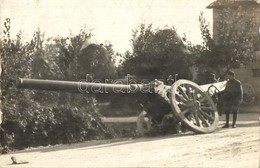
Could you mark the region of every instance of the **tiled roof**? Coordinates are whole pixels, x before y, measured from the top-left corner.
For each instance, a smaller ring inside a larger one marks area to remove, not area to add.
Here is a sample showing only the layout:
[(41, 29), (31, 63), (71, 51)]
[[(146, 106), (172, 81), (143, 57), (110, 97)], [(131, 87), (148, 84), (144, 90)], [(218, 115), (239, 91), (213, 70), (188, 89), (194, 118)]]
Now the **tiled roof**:
[(240, 5), (260, 5), (260, 0), (217, 0), (207, 6), (207, 8), (211, 9), (212, 8), (217, 8), (228, 7)]

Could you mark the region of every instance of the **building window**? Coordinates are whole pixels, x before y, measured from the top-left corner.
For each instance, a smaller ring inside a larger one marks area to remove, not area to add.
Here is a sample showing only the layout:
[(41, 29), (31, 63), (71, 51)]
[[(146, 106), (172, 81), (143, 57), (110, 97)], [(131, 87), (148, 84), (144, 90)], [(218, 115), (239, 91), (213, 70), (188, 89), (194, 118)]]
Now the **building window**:
[(253, 75), (253, 77), (260, 77), (260, 69), (252, 69)]

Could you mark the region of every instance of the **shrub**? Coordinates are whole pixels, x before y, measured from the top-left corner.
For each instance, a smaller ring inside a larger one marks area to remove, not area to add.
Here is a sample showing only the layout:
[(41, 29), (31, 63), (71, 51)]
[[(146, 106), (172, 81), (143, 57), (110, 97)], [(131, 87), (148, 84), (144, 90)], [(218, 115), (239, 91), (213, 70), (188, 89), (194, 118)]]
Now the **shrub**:
[(70, 143), (93, 139), (98, 139), (112, 137), (108, 129), (102, 124), (99, 113), (97, 109), (95, 97), (77, 94), (49, 92), (43, 91), (27, 90), (17, 89), (16, 84), (17, 77), (28, 78), (68, 80), (78, 80), (78, 70), (76, 65), (81, 45), (92, 34), (83, 30), (77, 35), (65, 38), (58, 37), (46, 40), (44, 38), (44, 34), (37, 30), (30, 42), (22, 43), (22, 33), (18, 34), (16, 39), (11, 40), (10, 35), (10, 19), (6, 19), (5, 26), (4, 35), (1, 39), (0, 47), (0, 51), (2, 63), (1, 90), (2, 111), (4, 115), (4, 120), (1, 126), (3, 128), (1, 134), (1, 146), (7, 145), (16, 148), (22, 148), (26, 147), (62, 143)]

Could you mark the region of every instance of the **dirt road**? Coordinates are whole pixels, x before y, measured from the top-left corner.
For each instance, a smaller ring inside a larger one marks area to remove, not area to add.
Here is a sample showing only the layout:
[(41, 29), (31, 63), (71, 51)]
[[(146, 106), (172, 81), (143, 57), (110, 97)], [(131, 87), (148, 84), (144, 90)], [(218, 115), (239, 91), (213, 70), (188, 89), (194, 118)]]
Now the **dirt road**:
[[(0, 167), (87, 167), (230, 167), (248, 167), (252, 168), (256, 167), (260, 167), (260, 139), (259, 141), (260, 129), (259, 124), (255, 121), (239, 121), (237, 128), (222, 129), (223, 121), (219, 126), (215, 133), (199, 135), (191, 132), (180, 135), (172, 135), (161, 137), (146, 138), (113, 140), (112, 142), (102, 141), (93, 141), (70, 145), (62, 145), (51, 147), (40, 147), (36, 149), (25, 150), (5, 155), (0, 155)], [(16, 165), (11, 162), (11, 156), (15, 156), (19, 160), (25, 160), (30, 163)]]

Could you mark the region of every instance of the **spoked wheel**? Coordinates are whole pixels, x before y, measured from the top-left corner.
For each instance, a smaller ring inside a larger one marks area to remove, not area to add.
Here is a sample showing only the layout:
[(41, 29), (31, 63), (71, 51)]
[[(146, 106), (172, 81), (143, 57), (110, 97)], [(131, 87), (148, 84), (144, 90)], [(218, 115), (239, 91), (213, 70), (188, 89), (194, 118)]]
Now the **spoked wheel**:
[(209, 133), (214, 131), (217, 127), (219, 119), (217, 110), (212, 100), (209, 95), (201, 90), (200, 86), (190, 81), (186, 80), (177, 80), (172, 86), (170, 90), (170, 101), (172, 109), (176, 116), (188, 127), (193, 131), (197, 133)]
[(145, 111), (142, 111), (139, 115), (136, 123), (137, 125), (137, 130), (141, 135), (145, 135), (149, 134), (150, 130), (151, 132), (152, 126), (152, 119), (150, 115)]

